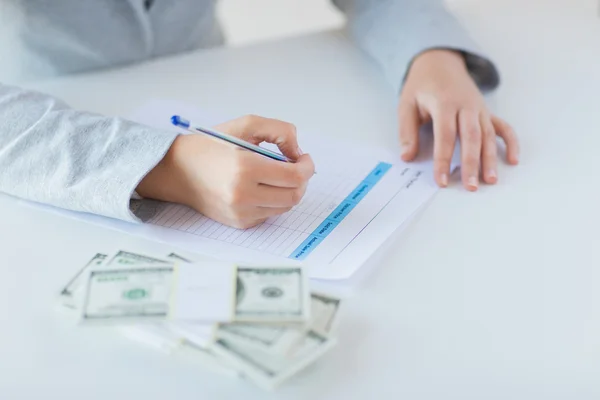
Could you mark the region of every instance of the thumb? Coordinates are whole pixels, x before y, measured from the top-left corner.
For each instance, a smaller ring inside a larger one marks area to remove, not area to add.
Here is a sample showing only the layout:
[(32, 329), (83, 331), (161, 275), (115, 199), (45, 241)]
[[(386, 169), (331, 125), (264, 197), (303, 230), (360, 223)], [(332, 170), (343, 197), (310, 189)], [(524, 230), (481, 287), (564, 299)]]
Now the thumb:
[(419, 139), (419, 132), (421, 121), (417, 106), (414, 101), (401, 101), (399, 108), (399, 132), (401, 147), (401, 158), (405, 161), (411, 161), (418, 155)]
[(267, 142), (277, 145), (280, 151), (287, 157), (295, 161), (303, 154), (298, 145), (296, 134), (296, 127), (292, 124), (283, 121), (251, 115), (236, 119), (228, 123), (221, 125), (228, 130), (230, 134), (257, 145), (263, 142)]

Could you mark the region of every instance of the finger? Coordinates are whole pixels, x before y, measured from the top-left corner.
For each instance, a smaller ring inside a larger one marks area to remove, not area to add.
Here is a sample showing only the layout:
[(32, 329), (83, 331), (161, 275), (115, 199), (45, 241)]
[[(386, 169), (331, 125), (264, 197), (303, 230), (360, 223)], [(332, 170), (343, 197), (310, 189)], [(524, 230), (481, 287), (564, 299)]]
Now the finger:
[(293, 207), (259, 207), (251, 207), (243, 213), (242, 219), (248, 221), (263, 221), (270, 217), (283, 214), (291, 210)]
[(520, 151), (519, 144), (517, 137), (512, 127), (502, 119), (492, 115), (491, 121), (495, 129), (496, 134), (502, 138), (505, 143), (506, 147), (506, 155), (508, 163), (514, 165), (518, 164)]
[(315, 172), (315, 166), (310, 154), (305, 154), (299, 157), (295, 163), (289, 163), (273, 160), (248, 152), (244, 152), (243, 156), (248, 159), (242, 162), (248, 170), (246, 175), (251, 175), (251, 180), (255, 182), (276, 187), (289, 188), (297, 188), (305, 185)]
[(414, 160), (418, 153), (419, 141), (419, 131), (421, 123), (417, 106), (414, 101), (404, 100), (400, 102), (399, 111), (399, 130), (401, 149), (401, 158), (405, 161), (410, 161)]
[(434, 146), (434, 173), (436, 181), (440, 187), (446, 187), (448, 183), (450, 168), (456, 140), (457, 124), (456, 111), (445, 110), (433, 116)]
[(465, 109), (459, 112), (458, 117), (459, 131), (461, 147), (461, 159), (462, 163), (461, 167), (463, 184), (465, 188), (471, 191), (477, 190), (479, 182), (480, 161), (482, 146), (481, 128), (479, 118), (479, 113)]
[(258, 144), (265, 141), (271, 143), (276, 144), (282, 153), (287, 157), (293, 160), (297, 159), (303, 154), (298, 144), (296, 134), (296, 127), (292, 124), (283, 121), (252, 115), (248, 115), (218, 126), (222, 129), (228, 129), (230, 134), (237, 136), (254, 144)]
[(489, 184), (495, 184), (497, 181), (497, 154), (496, 133), (489, 114), (485, 112), (480, 114), (480, 124), (482, 131), (482, 148), (481, 155), (483, 180)]
[(256, 187), (254, 192), (249, 196), (252, 202), (252, 205), (265, 208), (288, 208), (299, 204), (306, 191), (306, 184), (297, 188), (285, 188), (270, 186), (261, 184)]
[(291, 207), (280, 208), (266, 207), (249, 207), (242, 210), (238, 210), (231, 216), (220, 222), (238, 229), (247, 229), (263, 223), (269, 218), (283, 214), (291, 210)]

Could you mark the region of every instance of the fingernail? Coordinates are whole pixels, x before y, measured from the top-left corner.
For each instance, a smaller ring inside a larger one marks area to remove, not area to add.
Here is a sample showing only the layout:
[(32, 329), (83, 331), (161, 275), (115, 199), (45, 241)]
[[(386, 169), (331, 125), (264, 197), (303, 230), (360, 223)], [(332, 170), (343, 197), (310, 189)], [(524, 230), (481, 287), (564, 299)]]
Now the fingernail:
[(440, 179), (442, 186), (446, 187), (448, 184), (448, 178), (447, 174), (442, 174), (440, 177)]
[(471, 187), (476, 189), (478, 186), (478, 178), (473, 176), (468, 179), (468, 185)]
[(401, 155), (402, 157), (407, 156), (411, 151), (410, 146), (409, 144), (406, 144), (402, 145)]
[(298, 156), (302, 156), (304, 154), (300, 147), (299, 148), (298, 146), (297, 151)]
[(492, 169), (488, 171), (488, 176), (490, 179), (494, 179), (494, 181), (497, 177), (497, 174), (495, 170), (493, 169)]

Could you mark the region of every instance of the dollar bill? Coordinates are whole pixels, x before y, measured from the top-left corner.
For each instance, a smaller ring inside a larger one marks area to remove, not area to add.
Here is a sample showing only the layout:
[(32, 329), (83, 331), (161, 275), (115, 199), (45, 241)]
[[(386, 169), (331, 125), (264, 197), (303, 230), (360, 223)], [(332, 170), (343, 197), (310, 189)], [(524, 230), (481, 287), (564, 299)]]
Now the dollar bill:
[(83, 284), (89, 270), (100, 266), (104, 264), (108, 256), (104, 254), (98, 253), (81, 269), (77, 273), (67, 284), (61, 291), (59, 295), (61, 302), (64, 306), (72, 309), (76, 309), (78, 305), (78, 300), (80, 300)]
[(308, 330), (312, 330), (324, 335), (328, 335), (332, 333), (336, 320), (341, 301), (337, 298), (328, 295), (311, 293), (311, 319), (309, 324), (305, 327), (277, 326), (244, 323), (220, 324), (216, 331), (216, 336), (245, 346), (288, 357), (292, 356), (297, 350)]
[(191, 360), (198, 363), (203, 367), (211, 371), (227, 376), (236, 378), (240, 377), (239, 372), (220, 359), (211, 349), (195, 345), (195, 344), (185, 340), (183, 340), (181, 345), (174, 354), (176, 354), (180, 356)]
[(119, 251), (108, 262), (108, 255), (99, 253), (94, 256), (84, 267), (80, 269), (77, 273), (60, 292), (59, 297), (61, 304), (66, 307), (72, 309), (77, 309), (80, 304), (83, 292), (85, 280), (90, 270), (98, 267), (112, 265), (129, 265), (152, 264), (168, 264), (172, 262), (125, 251)]
[(234, 323), (232, 324), (220, 324), (216, 331), (216, 337), (240, 344), (246, 347), (253, 348), (267, 352), (287, 356), (295, 349), (305, 336), (306, 330), (301, 327), (294, 327), (271, 325), (263, 325), (243, 323)]
[[(119, 331), (128, 338), (168, 353), (193, 359), (209, 370), (232, 376), (242, 376), (267, 389), (273, 389), (318, 359), (336, 343), (333, 337), (341, 303), (340, 299), (321, 293), (310, 293), (307, 278), (300, 267), (238, 267), (224, 282), (231, 282), (231, 305), (231, 317), (228, 323), (198, 323), (180, 319), (169, 320), (174, 293), (178, 290), (176, 263), (182, 267), (192, 261), (173, 252), (163, 259), (121, 250), (111, 258), (104, 254), (97, 254), (73, 277), (60, 293), (63, 303), (71, 308), (80, 308), (83, 322), (127, 323), (119, 327)], [(194, 284), (185, 290), (210, 289), (210, 285)], [(228, 286), (221, 284), (219, 291)], [(180, 281), (191, 281), (182, 277)]]
[[(242, 321), (281, 320), (281, 318), (288, 318), (295, 322), (305, 322), (308, 318), (306, 303), (308, 292), (308, 284), (303, 271), (299, 268), (264, 268), (238, 267), (236, 286), (236, 309), (235, 320)], [(230, 329), (235, 329), (237, 334), (248, 337), (253, 342), (267, 341), (274, 345), (273, 335), (279, 337), (281, 341), (276, 341), (282, 348), (287, 346), (283, 343), (293, 343), (292, 337), (298, 338), (296, 332), (292, 331), (282, 334), (278, 328), (263, 327), (254, 331), (256, 335), (249, 332), (247, 323)], [(190, 263), (191, 261), (175, 253), (170, 253), (167, 258)], [(272, 315), (267, 314), (267, 306), (276, 307), (279, 314), (276, 318)], [(250, 287), (255, 287), (260, 294), (248, 291)], [(288, 309), (282, 308), (283, 303)]]
[(158, 259), (156, 258), (134, 253), (129, 252), (125, 251), (120, 251), (114, 255), (107, 265), (111, 266), (120, 265), (126, 266), (139, 265), (167, 264), (173, 264), (172, 261)]
[(185, 258), (175, 253), (170, 253), (167, 257), (168, 259), (172, 259), (177, 261), (181, 261), (187, 263), (191, 263), (192, 261)]
[(125, 269), (116, 269), (94, 270), (89, 273), (87, 288), (82, 307), (82, 322), (109, 322), (138, 320), (164, 320), (168, 317), (170, 300), (172, 293), (173, 285), (174, 267), (167, 265), (155, 265)]
[(325, 335), (331, 335), (336, 326), (337, 318), (341, 303), (340, 299), (329, 295), (317, 293), (311, 293), (311, 306), (312, 318), (310, 324), (311, 329)]
[(236, 302), (234, 318), (235, 322), (246, 322), (307, 323), (310, 317), (309, 292), (307, 277), (301, 267), (279, 267), (269, 268), (247, 267), (238, 267), (236, 286)]
[(210, 349), (219, 357), (244, 376), (266, 390), (272, 390), (288, 379), (316, 361), (336, 344), (336, 340), (312, 331), (308, 331), (299, 349), (292, 358), (288, 358), (244, 346), (235, 342), (225, 339), (217, 339)]
[[(309, 322), (310, 312), (309, 295), (306, 277), (301, 269), (296, 267), (285, 267), (269, 268), (249, 267), (237, 268), (231, 275), (218, 273), (215, 282), (205, 281), (212, 273), (209, 268), (205, 275), (186, 275), (181, 272), (178, 276), (191, 276), (202, 281), (194, 282), (176, 278), (173, 264), (155, 264), (142, 266), (136, 265), (129, 268), (117, 268), (93, 270), (88, 274), (87, 290), (83, 299), (82, 322), (95, 322), (114, 323), (121, 322), (165, 320), (171, 315), (171, 299), (177, 298), (174, 319), (179, 319), (179, 310), (185, 310), (186, 319), (190, 322), (252, 322), (278, 324), (295, 323), (302, 326)], [(218, 305), (222, 311), (217, 316), (207, 304), (197, 307), (189, 303), (190, 299), (202, 299), (202, 293), (206, 293), (209, 297), (223, 300), (236, 298), (230, 306), (226, 303)], [(197, 271), (195, 265), (186, 264), (187, 272)], [(220, 288), (218, 293), (210, 294), (213, 287)], [(227, 296), (222, 290), (231, 290), (231, 296)], [(190, 293), (190, 297), (179, 297), (179, 293), (183, 294)], [(219, 319), (205, 319), (209, 315)], [(234, 307), (229, 313), (226, 307)]]

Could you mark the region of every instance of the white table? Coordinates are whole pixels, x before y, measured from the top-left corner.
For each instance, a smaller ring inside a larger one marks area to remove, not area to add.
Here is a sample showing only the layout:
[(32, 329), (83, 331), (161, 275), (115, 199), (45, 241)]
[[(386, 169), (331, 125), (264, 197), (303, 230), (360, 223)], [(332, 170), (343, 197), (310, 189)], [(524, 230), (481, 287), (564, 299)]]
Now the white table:
[[(494, 110), (515, 124), (522, 141), (522, 165), (517, 168), (502, 167), (500, 183), (471, 195), (456, 185), (440, 193), (359, 293), (347, 302), (340, 328), (340, 345), (319, 363), (274, 394), (265, 394), (247, 383), (208, 373), (191, 362), (172, 358), (136, 345), (109, 330), (78, 329), (53, 308), (56, 292), (77, 267), (100, 248), (119, 247), (142, 251), (169, 251), (167, 247), (31, 209), (0, 198), (0, 233), (2, 253), (0, 285), (0, 398), (9, 400), (53, 398), (72, 399), (201, 399), (266, 398), (289, 399), (596, 399), (600, 397), (600, 298), (599, 167), (597, 153), (600, 148), (600, 24), (591, 7), (564, 12), (553, 2), (532, 2), (529, 8), (513, 11), (517, 1), (471, 2), (464, 2), (456, 11), (498, 62), (503, 74), (503, 87), (489, 100)], [(125, 114), (147, 98), (157, 96), (177, 98), (210, 109), (224, 108), (239, 114), (251, 112), (294, 121), (302, 129), (340, 137), (368, 137), (392, 146), (396, 143), (393, 95), (375, 69), (350, 44), (334, 34), (326, 33), (252, 47), (191, 54), (122, 70), (39, 84), (35, 87), (60, 96), (78, 107), (110, 114)]]

